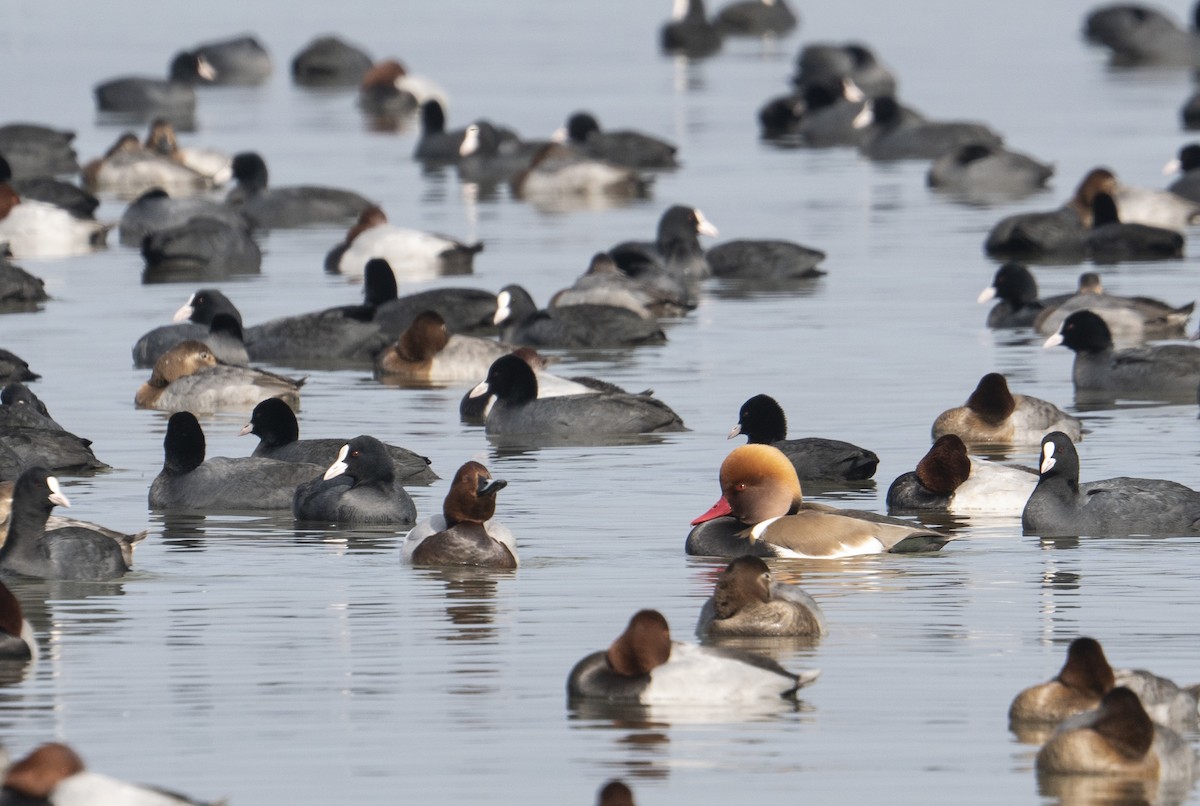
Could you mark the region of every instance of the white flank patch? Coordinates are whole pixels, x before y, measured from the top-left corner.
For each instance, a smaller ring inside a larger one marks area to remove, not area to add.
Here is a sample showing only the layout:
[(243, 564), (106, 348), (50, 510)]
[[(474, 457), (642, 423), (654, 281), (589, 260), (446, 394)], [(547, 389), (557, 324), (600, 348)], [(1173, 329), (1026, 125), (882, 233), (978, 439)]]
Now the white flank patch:
[(651, 671), (650, 682), (642, 694), (641, 702), (648, 705), (673, 703), (716, 704), (734, 704), (778, 698), (798, 685), (792, 677), (745, 663), (740, 660), (716, 654), (704, 647), (672, 641), (669, 661)]

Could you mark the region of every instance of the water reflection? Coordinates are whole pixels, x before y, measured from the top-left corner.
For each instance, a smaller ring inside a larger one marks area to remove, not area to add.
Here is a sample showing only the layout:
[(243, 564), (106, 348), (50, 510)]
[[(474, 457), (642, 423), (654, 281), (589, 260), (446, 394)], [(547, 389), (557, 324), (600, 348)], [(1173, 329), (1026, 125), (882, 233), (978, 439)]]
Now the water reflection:
[(1192, 787), (1191, 782), (1146, 780), (1116, 776), (1092, 775), (1051, 775), (1038, 772), (1037, 778), (1038, 791), (1041, 796), (1052, 798), (1064, 806), (1093, 806), (1098, 803), (1110, 806), (1167, 806), (1185, 802)]
[(644, 706), (612, 703), (583, 698), (568, 701), (567, 715), (573, 728), (584, 729), (653, 730), (668, 730), (674, 725), (698, 725), (767, 722), (789, 717), (794, 714), (814, 712), (816, 708), (802, 699), (793, 700), (781, 698), (776, 700), (766, 699), (724, 704), (691, 704), (681, 703)]
[(503, 435), (487, 434), (488, 441), (492, 446), (492, 454), (496, 457), (528, 456), (546, 448), (589, 447), (615, 447), (665, 444), (671, 440), (670, 435), (657, 433), (637, 434), (590, 434), (582, 432), (568, 435), (540, 434)]
[[(149, 108), (141, 111), (117, 112), (97, 112), (95, 119), (97, 126), (123, 129), (132, 128), (139, 128), (155, 120), (164, 116), (162, 108)], [(173, 108), (167, 116), (176, 131), (191, 133), (197, 131), (197, 119), (193, 111), (183, 111)]]
[(208, 283), (232, 280), (237, 278), (258, 275), (261, 271), (261, 264), (242, 261), (235, 263), (220, 257), (209, 259), (206, 255), (192, 259), (183, 259), (175, 257), (145, 265), (142, 274), (142, 283), (148, 285), (186, 282), (191, 283)]
[(181, 511), (151, 511), (149, 518), (152, 524), (162, 524), (162, 544), (176, 550), (196, 550), (204, 548), (204, 541), (210, 539), (249, 539), (254, 543), (256, 538), (268, 542), (292, 531), (295, 521), (290, 511), (243, 513), (225, 512), (215, 515), (210, 515)]
[(823, 291), (821, 277), (789, 279), (740, 279), (732, 278), (722, 279), (714, 283), (708, 291), (728, 300), (775, 299), (785, 299), (789, 301), (806, 297), (811, 297)]
[(447, 641), (494, 641), (498, 636), (495, 628), (498, 579), (516, 579), (517, 571), (467, 568), (440, 568), (436, 569), (421, 569), (414, 571), (429, 579), (441, 581), (445, 588), (446, 614), (452, 628), (438, 636)]

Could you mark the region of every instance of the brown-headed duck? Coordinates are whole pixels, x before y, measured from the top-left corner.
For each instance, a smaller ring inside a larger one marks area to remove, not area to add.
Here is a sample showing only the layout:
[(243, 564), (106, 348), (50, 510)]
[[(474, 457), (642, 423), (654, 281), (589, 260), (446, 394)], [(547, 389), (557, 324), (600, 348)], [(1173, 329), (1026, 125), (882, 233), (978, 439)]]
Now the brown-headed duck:
[(1043, 724), (1055, 725), (1070, 717), (1098, 707), (1103, 696), (1117, 686), (1127, 687), (1136, 693), (1147, 711), (1156, 722), (1183, 731), (1194, 729), (1198, 723), (1197, 698), (1192, 691), (1179, 688), (1175, 683), (1144, 670), (1130, 669), (1112, 669), (1099, 642), (1089, 637), (1080, 637), (1072, 641), (1067, 650), (1066, 661), (1056, 677), (1048, 681), (1022, 690), (1010, 704), (1009, 719), (1014, 730), (1024, 725)]
[(597, 794), (597, 806), (635, 806), (632, 791), (624, 782), (618, 779), (612, 779), (603, 785)]
[(734, 449), (722, 463), (719, 475), (722, 497), (710, 510), (695, 519), (684, 549), (690, 554), (733, 557), (745, 554), (795, 558), (830, 559), (886, 552), (938, 551), (951, 537), (898, 519), (803, 502), (800, 483), (792, 464), (782, 452), (769, 445), (751, 444)]
[(1056, 775), (1107, 775), (1146, 779), (1191, 781), (1196, 763), (1195, 753), (1190, 744), (1172, 729), (1153, 723), (1136, 694), (1128, 688), (1117, 687), (1103, 696), (1098, 707), (1063, 723), (1037, 754), (1036, 763), (1039, 774)]
[(821, 636), (827, 633), (824, 615), (814, 599), (797, 586), (775, 582), (767, 565), (761, 558), (747, 555), (736, 558), (718, 576), (713, 594), (703, 605), (696, 630), (698, 635), (712, 637), (733, 636)]
[(516, 568), (518, 564), (515, 538), (509, 529), (494, 519), (497, 493), (507, 485), (506, 481), (493, 478), (489, 470), (480, 463), (471, 461), (458, 468), (444, 501), (442, 514), (424, 521), (411, 530), (402, 546), (402, 559), (414, 565), (429, 566), (476, 566), (505, 569)]
[(449, 383), (475, 380), (487, 374), (488, 369), (497, 358), (511, 352), (511, 348), (491, 340), (449, 333), (441, 315), (433, 311), (421, 312), (393, 344), (377, 355), (374, 361), (375, 376), (386, 381), (429, 383)]
[(1053, 404), (1038, 398), (1012, 393), (1009, 389), (1006, 378), (1000, 373), (989, 373), (982, 377), (964, 405), (944, 411), (935, 419), (930, 437), (935, 440), (947, 434), (955, 434), (968, 444), (1034, 445), (1039, 443), (1046, 434), (1056, 431), (1066, 432), (1075, 442), (1082, 438), (1082, 424), (1077, 418), (1065, 413)]
[(327, 254), (325, 264), (327, 270), (354, 277), (362, 277), (367, 263), (374, 258), (386, 259), (398, 279), (411, 282), (430, 279), (440, 276), (472, 273), (474, 256), (484, 249), (480, 242), (468, 243), (445, 236), (419, 230), (396, 227), (389, 224), (385, 212), (377, 206), (371, 206), (362, 212), (341, 243)]
[(1, 182), (0, 187), (0, 242), (5, 242), (14, 258), (41, 258), (64, 257), (86, 254), (104, 246), (109, 225), (89, 219), (77, 218), (66, 210), (45, 202), (22, 199), (8, 182)]
[(799, 689), (819, 677), (819, 670), (807, 670), (794, 674), (770, 659), (756, 654), (724, 648), (715, 648), (672, 641), (667, 621), (659, 611), (646, 609), (634, 614), (625, 630), (606, 650), (590, 654), (577, 663), (569, 674), (567, 688), (570, 701), (593, 700), (606, 703), (647, 705), (678, 704), (726, 705), (776, 699), (794, 699)]
[(387, 59), (376, 63), (364, 72), (359, 87), (358, 105), (367, 113), (383, 120), (378, 121), (384, 128), (396, 128), (399, 123), (398, 118), (414, 113), (427, 100), (435, 100), (446, 104), (446, 94), (440, 87), (427, 78), (409, 73), (405, 65), (395, 59)]
[(0, 581), (0, 661), (27, 660), (36, 660), (38, 655), (38, 645), (31, 625), (24, 617), (20, 602), (4, 583)]
[(1009, 466), (970, 457), (965, 444), (957, 435), (950, 433), (938, 438), (918, 463), (916, 469), (902, 474), (889, 487), (886, 498), (889, 513), (927, 510), (947, 511), (960, 514), (991, 513), (1016, 516), (1020, 514), (1038, 481), (1038, 474), (1030, 469)]
[(150, 125), (144, 145), (146, 150), (163, 156), (189, 168), (207, 179), (215, 186), (224, 185), (232, 179), (232, 157), (226, 153), (210, 149), (179, 146), (175, 130), (170, 120), (163, 118), (156, 118)]
[(147, 806), (217, 806), (225, 801), (201, 802), (161, 789), (126, 782), (86, 770), (83, 761), (73, 749), (61, 743), (42, 744), (9, 768), (3, 780), (4, 790), (22, 798), (21, 803), (52, 803), (58, 806), (115, 806), (119, 804), (143, 804)]
[(210, 180), (194, 170), (162, 154), (145, 149), (134, 133), (127, 132), (120, 136), (104, 155), (87, 163), (82, 170), (83, 185), (90, 190), (112, 192), (123, 198), (133, 199), (147, 191), (159, 188), (173, 195), (196, 193), (211, 187)]
[[(1063, 261), (1084, 259), (1089, 253), (1088, 239), (1094, 224), (1094, 203), (1098, 194), (1106, 193), (1114, 197), (1122, 221), (1182, 230), (1187, 218), (1194, 217), (1194, 213), (1187, 211), (1186, 206), (1191, 204), (1199, 211), (1200, 207), (1180, 197), (1167, 198), (1174, 194), (1161, 194), (1157, 191), (1141, 191), (1118, 184), (1112, 172), (1101, 167), (1088, 172), (1078, 184), (1072, 196), (1056, 211), (1021, 213), (1006, 217), (993, 226), (983, 246), (988, 254), (1007, 258)], [(1148, 200), (1140, 197), (1141, 192), (1152, 194)]]
[(1172, 192), (1130, 186), (1119, 182), (1112, 171), (1098, 166), (1087, 173), (1068, 204), (1079, 216), (1086, 228), (1093, 229), (1099, 224), (1095, 220), (1095, 199), (1102, 194), (1110, 196), (1121, 221), (1130, 224), (1138, 224), (1171, 230), (1181, 234), (1185, 233), (1189, 225), (1200, 221), (1200, 204)]
[(295, 409), (299, 404), (299, 390), (304, 382), (250, 367), (228, 365), (219, 362), (206, 344), (193, 340), (187, 340), (173, 347), (161, 355), (155, 363), (151, 378), (138, 389), (134, 403), (139, 407), (170, 411), (214, 412), (218, 410), (251, 408), (266, 397), (279, 397)]

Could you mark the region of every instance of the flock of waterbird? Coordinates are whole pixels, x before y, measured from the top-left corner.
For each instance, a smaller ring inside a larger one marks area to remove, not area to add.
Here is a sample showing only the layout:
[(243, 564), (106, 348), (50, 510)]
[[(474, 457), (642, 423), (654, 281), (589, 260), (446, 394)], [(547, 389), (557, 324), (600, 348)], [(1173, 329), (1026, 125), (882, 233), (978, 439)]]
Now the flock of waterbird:
[[(103, 247), (111, 225), (94, 219), (98, 192), (130, 201), (117, 226), (120, 244), (140, 249), (147, 279), (202, 283), (168, 325), (149, 332), (133, 346), (133, 363), (152, 372), (133, 397), (136, 406), (170, 412), (161, 471), (149, 487), (149, 508), (173, 511), (289, 510), (303, 523), (387, 524), (407, 531), (400, 556), (413, 565), (517, 568), (517, 538), (493, 516), (505, 483), (477, 461), (465, 462), (452, 477), (441, 514), (421, 522), (404, 486), (436, 481), (428, 459), (365, 434), (349, 439), (300, 439), (296, 411), (304, 381), (253, 367), (252, 362), (323, 368), (368, 366), (382, 383), (467, 385), (460, 414), (494, 438), (567, 441), (687, 430), (678, 415), (649, 392), (631, 393), (595, 378), (554, 376), (546, 351), (663, 343), (659, 317), (686, 317), (708, 277), (800, 285), (821, 277), (822, 252), (783, 240), (732, 241), (705, 249), (699, 240), (718, 233), (698, 209), (677, 205), (662, 212), (655, 240), (623, 242), (595, 255), (586, 273), (541, 308), (519, 284), (498, 292), (449, 287), (400, 297), (401, 283), (470, 272), (484, 245), (393, 226), (380, 206), (353, 191), (311, 186), (273, 187), (263, 156), (182, 147), (176, 131), (192, 129), (201, 86), (262, 83), (273, 71), (269, 54), (253, 36), (205, 44), (174, 56), (165, 77), (121, 77), (95, 86), (96, 105), (103, 114), (151, 124), (145, 140), (127, 132), (101, 157), (80, 167), (66, 132), (29, 124), (0, 126), (0, 235), (11, 257), (0, 265), (0, 295), (9, 309), (28, 310), (48, 300), (40, 282), (10, 260), (71, 257)], [(689, 554), (731, 558), (698, 618), (701, 646), (674, 641), (663, 615), (641, 609), (611, 645), (580, 660), (567, 677), (568, 698), (606, 704), (727, 703), (795, 697), (819, 672), (790, 672), (766, 657), (720, 647), (722, 636), (822, 636), (828, 629), (819, 605), (796, 586), (775, 582), (765, 558), (831, 558), (940, 550), (952, 536), (894, 516), (936, 511), (1019, 515), (1026, 533), (1043, 536), (1200, 533), (1200, 492), (1166, 480), (1123, 478), (1080, 483), (1081, 422), (1049, 402), (1010, 391), (1004, 375), (988, 373), (962, 405), (935, 418), (930, 451), (887, 490), (888, 516), (804, 501), (801, 483), (869, 480), (880, 459), (871, 451), (836, 439), (789, 439), (780, 403), (762, 393), (746, 400), (730, 435), (748, 438), (719, 467), (720, 500), (695, 520), (684, 545)], [(1144, 345), (1145, 340), (1182, 337), (1193, 306), (1106, 294), (1096, 273), (1084, 273), (1077, 293), (1041, 298), (1028, 262), (1092, 259), (1097, 263), (1179, 257), (1187, 228), (1200, 219), (1200, 144), (1179, 152), (1180, 178), (1167, 192), (1128, 187), (1103, 167), (1090, 172), (1060, 209), (1001, 219), (985, 240), (985, 252), (1005, 261), (979, 301), (997, 300), (986, 321), (993, 328), (1031, 328), (1075, 352), (1074, 383), (1080, 397), (1193, 400), (1200, 386), (1200, 349), (1182, 344)], [(579, 112), (550, 140), (530, 141), (487, 119), (448, 131), (444, 90), (393, 60), (379, 61), (335, 37), (320, 37), (293, 58), (291, 73), (300, 86), (358, 88), (358, 103), (377, 127), (418, 115), (423, 129), (413, 157), (428, 164), (454, 166), (463, 181), (556, 210), (601, 208), (651, 194), (654, 173), (679, 167), (675, 146), (637, 131), (605, 132), (591, 114)], [(1005, 148), (1001, 137), (980, 123), (933, 121), (896, 100), (896, 80), (865, 44), (809, 44), (799, 54), (792, 93), (766, 101), (758, 116), (762, 137), (784, 148), (852, 146), (870, 160), (930, 159), (929, 185), (971, 200), (1011, 199), (1039, 190), (1054, 172), (1048, 164)], [(1055, 679), (1019, 693), (1009, 711), (1014, 732), (1041, 745), (1036, 764), (1045, 773), (1116, 775), (1191, 785), (1195, 752), (1177, 733), (1197, 727), (1197, 693), (1141, 671), (1112, 670), (1096, 640), (1079, 637)], [(129, 535), (51, 514), (69, 503), (55, 476), (104, 469), (85, 440), (63, 429), (25, 383), (38, 378), (20, 358), (4, 352), (0, 421), (0, 466), (9, 505), (0, 572), (52, 579), (103, 580), (124, 576), (143, 533)], [(312, 225), (349, 227), (323, 258), (325, 270), (363, 279), (363, 302), (245, 326), (236, 305), (213, 284), (260, 269), (259, 232)], [(8, 768), (0, 803), (192, 803), (88, 773), (70, 747), (48, 743)], [(742, 0), (708, 18), (701, 0), (680, 0), (661, 34), (662, 49), (699, 60), (718, 52), (725, 36), (784, 36), (798, 25), (785, 0)], [(1114, 5), (1089, 16), (1084, 31), (1123, 62), (1200, 64), (1200, 37), (1153, 10)], [(199, 416), (229, 409), (252, 411), (243, 432), (260, 438), (251, 458), (207, 457)], [(23, 663), (37, 656), (37, 644), (14, 596), (0, 584), (0, 654)], [(972, 448), (1041, 445), (1038, 469), (1010, 467), (972, 456)], [(628, 786), (613, 780), (598, 795), (609, 806), (633, 802)], [(224, 200), (211, 191), (234, 181)]]

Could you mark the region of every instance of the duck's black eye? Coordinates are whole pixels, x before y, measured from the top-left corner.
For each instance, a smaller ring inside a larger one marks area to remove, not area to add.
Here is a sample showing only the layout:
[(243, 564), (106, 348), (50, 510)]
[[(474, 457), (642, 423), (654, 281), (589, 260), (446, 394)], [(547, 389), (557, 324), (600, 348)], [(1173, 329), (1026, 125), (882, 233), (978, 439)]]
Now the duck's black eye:
[(359, 457), (360, 455), (360, 451), (358, 450), (354, 450), (350, 452), (350, 457), (355, 458)]

